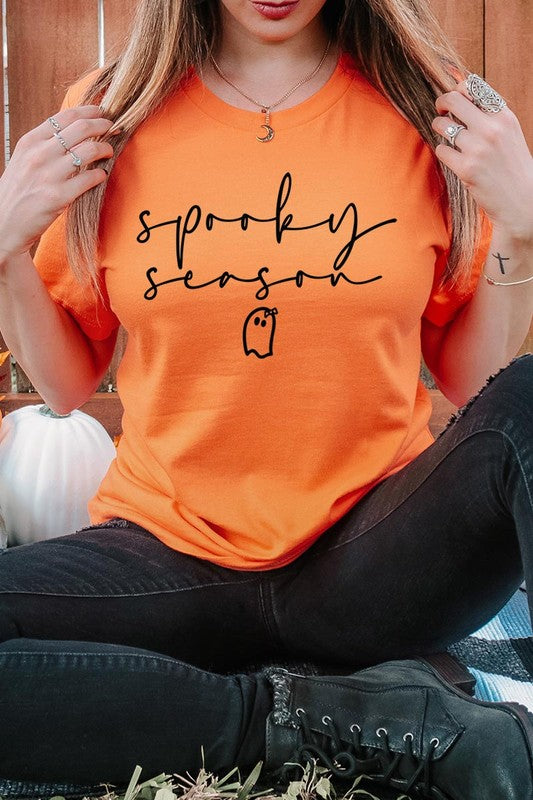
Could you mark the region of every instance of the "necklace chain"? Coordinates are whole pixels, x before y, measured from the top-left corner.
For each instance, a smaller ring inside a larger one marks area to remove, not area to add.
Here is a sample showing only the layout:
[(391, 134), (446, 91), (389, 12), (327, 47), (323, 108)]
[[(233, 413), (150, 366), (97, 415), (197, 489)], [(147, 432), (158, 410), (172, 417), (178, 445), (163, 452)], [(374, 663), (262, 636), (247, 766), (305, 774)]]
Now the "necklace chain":
[(222, 70), (213, 56), (209, 56), (213, 66), (220, 77), (240, 94), (252, 103), (260, 108), (262, 113), (266, 115), (265, 120), (267, 131), (267, 137), (255, 137), (260, 141), (269, 141), (274, 137), (274, 132), (269, 124), (271, 110), (277, 107), (287, 99), (300, 87), (311, 80), (319, 71), (323, 65), (328, 55), (331, 44), (331, 38), (327, 44), (325, 49), (319, 62), (312, 71), (303, 77), (280, 98), (271, 104), (261, 103), (246, 93), (233, 82)]

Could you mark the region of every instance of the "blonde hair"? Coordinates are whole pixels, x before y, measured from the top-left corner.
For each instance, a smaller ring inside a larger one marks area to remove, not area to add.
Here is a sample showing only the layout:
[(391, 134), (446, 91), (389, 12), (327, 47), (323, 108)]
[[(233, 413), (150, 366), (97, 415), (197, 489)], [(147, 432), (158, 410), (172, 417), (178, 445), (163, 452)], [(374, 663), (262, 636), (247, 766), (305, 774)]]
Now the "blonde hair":
[[(437, 96), (456, 87), (456, 75), (466, 73), (459, 57), (444, 36), (426, 0), (327, 0), (322, 10), (324, 24), (339, 47), (353, 57), (359, 69), (373, 86), (397, 106), (432, 148), (441, 140), (430, 125), (436, 114), (434, 102)], [(114, 162), (138, 126), (158, 108), (172, 91), (188, 78), (191, 68), (200, 69), (216, 46), (220, 30), (218, 0), (140, 0), (131, 35), (122, 53), (102, 70), (85, 92), (81, 103), (100, 103), (105, 117), (112, 119), (123, 132), (113, 136)], [(69, 261), (76, 276), (83, 281), (89, 280), (98, 291), (97, 268), (98, 227), (106, 186), (105, 182), (80, 196), (69, 208), (67, 216), (67, 245)], [(480, 229), (479, 212), (473, 200), (454, 173), (443, 167), (450, 222), (453, 233), (445, 280), (449, 282), (468, 275)]]

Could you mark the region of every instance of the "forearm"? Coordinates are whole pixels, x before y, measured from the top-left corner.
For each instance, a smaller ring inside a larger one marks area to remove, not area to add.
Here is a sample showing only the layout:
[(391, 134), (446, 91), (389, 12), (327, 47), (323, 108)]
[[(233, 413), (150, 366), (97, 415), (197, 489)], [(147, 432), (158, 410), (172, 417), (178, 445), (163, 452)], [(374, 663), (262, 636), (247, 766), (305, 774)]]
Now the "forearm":
[[(445, 395), (457, 405), (461, 405), (479, 390), (489, 376), (505, 365), (515, 356), (527, 335), (531, 324), (533, 305), (533, 282), (503, 286), (490, 285), (482, 276), (473, 298), (453, 322), (442, 344), (437, 371), (439, 386)], [(533, 240), (514, 239), (500, 231), (494, 232), (484, 272), (496, 281), (508, 283), (525, 279), (533, 275)]]
[(101, 376), (95, 355), (83, 333), (68, 313), (51, 299), (29, 255), (25, 253), (0, 262), (0, 317), (2, 333), (7, 345), (47, 404), (58, 413), (66, 413), (82, 404), (96, 388)]

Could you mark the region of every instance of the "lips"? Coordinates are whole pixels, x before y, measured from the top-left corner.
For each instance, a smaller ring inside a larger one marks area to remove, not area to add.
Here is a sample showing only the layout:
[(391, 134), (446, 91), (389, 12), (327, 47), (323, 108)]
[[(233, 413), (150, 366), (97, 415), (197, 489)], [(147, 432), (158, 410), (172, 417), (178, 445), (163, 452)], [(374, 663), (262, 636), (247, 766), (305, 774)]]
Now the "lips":
[(300, 0), (293, 0), (290, 2), (283, 2), (278, 3), (264, 2), (257, 0), (251, 0), (251, 2), (254, 7), (263, 17), (274, 20), (285, 18), (293, 12), (299, 4)]

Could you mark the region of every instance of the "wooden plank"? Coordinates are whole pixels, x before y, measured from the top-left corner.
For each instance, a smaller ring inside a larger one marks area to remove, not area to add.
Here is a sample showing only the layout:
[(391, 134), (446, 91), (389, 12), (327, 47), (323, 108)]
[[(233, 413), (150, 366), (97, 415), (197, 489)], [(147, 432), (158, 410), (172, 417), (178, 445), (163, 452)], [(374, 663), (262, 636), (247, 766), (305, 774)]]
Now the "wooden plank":
[[(484, 0), (437, 0), (429, 0), (433, 10), (445, 32), (449, 37), (470, 70), (482, 74), (484, 61)], [(502, 0), (495, 0), (501, 4)]]
[(34, 0), (8, 0), (7, 28), (9, 55), (8, 77), (9, 81), (10, 129), (13, 147), (21, 135), (58, 109), (67, 88), (79, 75), (92, 66), (96, 66), (98, 53), (98, 33), (97, 0), (40, 0), (37, 5)]
[[(122, 405), (116, 393), (96, 393), (79, 409), (96, 418), (105, 427), (112, 438), (121, 432)], [(43, 402), (41, 397), (35, 392), (7, 394), (5, 399), (0, 403), (1, 413), (7, 413), (29, 405), (35, 405)]]
[[(103, 6), (104, 12), (104, 45), (106, 60), (117, 56), (127, 41), (133, 19), (135, 9), (138, 4), (137, 0), (104, 0)], [(121, 328), (118, 334), (117, 342), (112, 361), (99, 387), (99, 391), (104, 391), (116, 388), (116, 375), (127, 341), (126, 332)]]
[(118, 55), (127, 40), (136, 7), (138, 4), (137, 0), (104, 0), (104, 32), (106, 57), (112, 58)]
[(486, 0), (486, 22), (485, 45), (486, 78), (506, 99), (509, 105), (520, 119), (529, 147), (533, 151), (533, 96), (531, 92), (531, 77), (533, 73), (533, 3), (529, 0), (506, 0), (503, 14), (501, 0)]
[[(12, 150), (22, 134), (40, 123), (59, 108), (67, 87), (89, 68), (97, 63), (98, 45), (98, 5), (96, 0), (40, 0), (37, 9), (35, 0), (7, 0), (8, 73), (10, 116), (10, 137)], [(19, 391), (31, 391), (31, 384), (21, 369), (17, 367), (17, 384)]]
[[(11, 391), (10, 361), (9, 359), (0, 364), (0, 397)], [(7, 351), (7, 347), (0, 333), (0, 353)], [(0, 410), (2, 408), (0, 403)]]
[[(112, 437), (120, 433), (121, 429), (121, 419), (123, 411), (119, 396), (115, 393), (95, 393), (87, 403), (81, 406), (81, 410), (93, 416), (100, 421)], [(430, 394), (433, 404), (433, 412), (430, 422), (430, 430), (435, 435), (443, 429), (456, 407), (437, 390), (431, 390)], [(41, 397), (35, 393), (19, 393), (17, 394), (8, 394), (1, 404), (2, 411), (6, 413), (28, 405), (43, 403)]]
[[(1, 171), (3, 171), (5, 164), (5, 139), (4, 116), (5, 109), (4, 86), (4, 79), (3, 56), (2, 57), (2, 70), (0, 84), (0, 102), (1, 104), (0, 133), (2, 145), (2, 153), (0, 159), (1, 167)], [(0, 4), (0, 31), (3, 31), (3, 9), (1, 1)]]
[[(533, 96), (530, 90), (531, 76), (533, 72), (533, 3), (529, 0), (505, 0), (505, 13), (502, 13), (501, 0), (485, 0), (486, 4), (485, 52), (486, 78), (506, 99), (509, 105), (519, 118), (530, 149), (533, 151)], [(521, 351), (521, 352), (533, 352), (533, 325)]]

